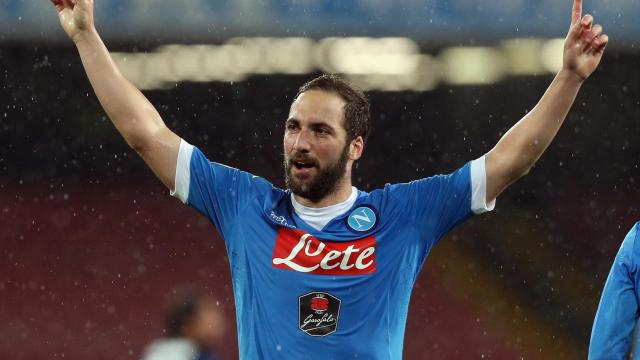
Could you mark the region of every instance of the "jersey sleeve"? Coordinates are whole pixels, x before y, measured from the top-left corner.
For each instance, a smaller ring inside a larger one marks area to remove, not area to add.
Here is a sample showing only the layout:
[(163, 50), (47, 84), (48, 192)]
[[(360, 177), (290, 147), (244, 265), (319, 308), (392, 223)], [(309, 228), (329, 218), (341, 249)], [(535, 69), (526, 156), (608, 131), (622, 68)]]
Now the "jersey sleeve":
[(260, 187), (258, 183), (264, 180), (243, 171), (217, 163), (209, 161), (203, 153), (197, 148), (181, 139), (177, 162), (176, 171), (175, 187), (171, 194), (190, 206), (210, 220), (224, 237), (228, 229), (237, 218), (240, 211), (253, 198)]
[(640, 224), (638, 222), (625, 238), (617, 254), (605, 284), (593, 325), (590, 342), (588, 358), (593, 360), (600, 359), (624, 359), (629, 351), (634, 329), (638, 318), (638, 288), (637, 259), (639, 254), (638, 231)]
[(495, 199), (488, 203), (486, 201), (486, 181), (485, 160), (484, 156), (467, 164), (453, 173), (446, 175), (439, 175), (414, 181), (409, 183), (392, 185), (390, 190), (403, 205), (407, 217), (419, 227), (422, 233), (428, 234), (430, 239), (437, 241), (455, 226), (473, 214), (480, 214), (492, 210), (495, 206)]

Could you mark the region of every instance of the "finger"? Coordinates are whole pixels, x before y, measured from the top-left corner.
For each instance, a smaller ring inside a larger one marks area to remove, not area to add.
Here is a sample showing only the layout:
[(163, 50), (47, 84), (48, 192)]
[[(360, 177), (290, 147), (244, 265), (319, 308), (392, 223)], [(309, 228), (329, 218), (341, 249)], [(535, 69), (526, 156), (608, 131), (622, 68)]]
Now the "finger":
[(593, 17), (590, 15), (586, 15), (582, 18), (581, 23), (583, 29), (587, 30), (591, 30), (591, 29), (593, 22)]
[(591, 46), (595, 39), (599, 36), (602, 31), (602, 26), (598, 24), (594, 26), (593, 26), (591, 30), (585, 32), (582, 38), (582, 40), (588, 45), (586, 46)]
[(607, 35), (601, 35), (592, 40), (594, 41), (590, 43), (585, 47), (584, 52), (593, 55), (597, 55), (602, 54), (605, 48), (608, 43), (609, 39)]
[(64, 5), (62, 1), (62, 0), (51, 0), (52, 4), (53, 4), (59, 13), (60, 10), (61, 12), (64, 7)]
[(599, 24), (597, 24), (592, 27), (591, 32), (594, 36), (595, 37), (599, 36), (601, 33), (603, 29), (601, 25)]
[(598, 36), (594, 41), (595, 48), (596, 52), (600, 52), (604, 51), (605, 47), (606, 47), (609, 41), (609, 37), (605, 34)]
[(595, 42), (596, 41), (589, 41), (586, 39), (581, 43), (582, 47), (582, 51), (585, 53), (589, 53), (594, 52), (597, 46)]
[(571, 23), (572, 25), (578, 22), (579, 22), (582, 17), (582, 0), (574, 0), (573, 4), (572, 13), (572, 19)]
[(577, 22), (571, 26), (569, 30), (568, 38), (574, 41), (578, 41), (580, 38), (582, 34), (582, 26), (580, 22)]

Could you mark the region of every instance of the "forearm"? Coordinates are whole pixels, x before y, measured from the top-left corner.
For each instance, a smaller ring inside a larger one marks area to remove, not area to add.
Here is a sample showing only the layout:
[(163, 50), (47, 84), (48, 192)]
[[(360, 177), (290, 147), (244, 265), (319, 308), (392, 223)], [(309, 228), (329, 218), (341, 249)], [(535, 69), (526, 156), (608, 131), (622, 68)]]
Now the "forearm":
[(550, 144), (563, 123), (574, 101), (582, 83), (581, 79), (574, 74), (567, 71), (561, 71), (555, 78), (537, 105), (504, 135), (487, 156), (498, 160), (499, 166), (505, 167), (506, 172), (510, 174), (514, 180), (526, 174)]
[(130, 146), (137, 150), (144, 146), (147, 141), (160, 131), (166, 128), (158, 112), (139, 90), (122, 75), (113, 61), (106, 47), (96, 31), (92, 30), (79, 34), (74, 40), (78, 50), (85, 70), (92, 86), (103, 108), (115, 126)]
[(593, 24), (593, 17), (589, 15), (582, 17), (582, 0), (574, 0), (570, 28), (564, 43), (563, 56), (563, 66), (535, 108), (508, 131), (485, 157), (486, 185), (486, 201), (492, 201), (507, 187), (528, 172), (550, 144), (560, 128), (575, 99), (583, 81), (593, 73), (599, 64), (608, 41), (607, 35), (602, 34), (602, 26)]

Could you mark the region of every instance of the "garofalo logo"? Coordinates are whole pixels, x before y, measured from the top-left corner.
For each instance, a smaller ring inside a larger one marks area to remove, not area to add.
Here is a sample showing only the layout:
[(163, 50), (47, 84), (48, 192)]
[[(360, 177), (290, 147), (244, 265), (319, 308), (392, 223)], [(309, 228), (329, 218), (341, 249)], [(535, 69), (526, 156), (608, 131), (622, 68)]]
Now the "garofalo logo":
[(299, 329), (311, 336), (326, 336), (336, 331), (338, 323), (341, 300), (328, 293), (322, 292), (312, 292), (299, 297)]

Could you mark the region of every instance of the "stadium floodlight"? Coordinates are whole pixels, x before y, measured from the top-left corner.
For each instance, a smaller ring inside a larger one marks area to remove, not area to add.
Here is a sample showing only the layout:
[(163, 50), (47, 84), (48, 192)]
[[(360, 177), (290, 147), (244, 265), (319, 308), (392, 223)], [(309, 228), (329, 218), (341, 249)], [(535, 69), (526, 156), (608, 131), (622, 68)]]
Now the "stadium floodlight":
[(329, 59), (336, 70), (341, 73), (346, 74), (399, 75), (413, 74), (418, 67), (420, 59), (419, 57), (420, 53), (418, 45), (412, 40), (407, 38), (356, 38), (347, 38), (335, 40), (329, 50)]
[(543, 46), (541, 52), (541, 58), (543, 66), (551, 73), (557, 73), (562, 68), (563, 60), (563, 55), (564, 39), (558, 38), (547, 41)]
[(501, 48), (508, 63), (508, 69), (510, 74), (519, 76), (528, 75), (538, 75), (546, 73), (547, 69), (543, 66), (540, 54), (541, 49), (544, 43), (543, 39), (527, 38), (514, 38), (502, 42)]
[(218, 45), (164, 45), (151, 52), (141, 53), (113, 53), (114, 59), (125, 76), (142, 89), (156, 89), (169, 88), (180, 82), (242, 81), (253, 75), (264, 74), (303, 75), (319, 70), (329, 73), (340, 73), (365, 90), (402, 91), (428, 91), (433, 89), (442, 81), (455, 85), (478, 85), (495, 83), (507, 75), (539, 75), (557, 72), (562, 63), (561, 54), (562, 39), (547, 41), (540, 39), (516, 39), (506, 40), (494, 47), (453, 47), (444, 49), (437, 58), (421, 52), (418, 44), (411, 39), (397, 37), (379, 38), (357, 37), (340, 38), (336, 37), (325, 38), (318, 41), (302, 37), (271, 38), (267, 37), (236, 37)]
[(439, 59), (442, 71), (442, 75), (447, 82), (456, 85), (491, 84), (497, 82), (505, 75), (507, 68), (506, 61), (502, 52), (490, 47), (453, 47), (444, 50), (440, 55)]

